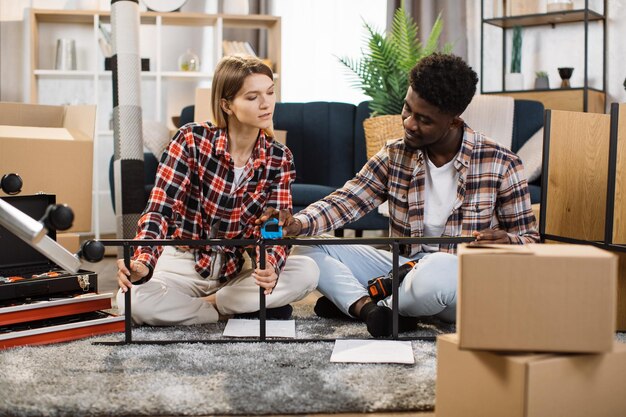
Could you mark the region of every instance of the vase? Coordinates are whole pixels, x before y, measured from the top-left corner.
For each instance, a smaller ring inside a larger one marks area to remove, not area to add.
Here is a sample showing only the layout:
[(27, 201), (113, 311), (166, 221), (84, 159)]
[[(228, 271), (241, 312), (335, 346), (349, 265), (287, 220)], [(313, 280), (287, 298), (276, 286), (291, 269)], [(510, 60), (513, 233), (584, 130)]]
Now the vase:
[(524, 81), (523, 74), (519, 73), (507, 73), (505, 77), (505, 91), (516, 91), (523, 90), (524, 86)]
[(541, 89), (549, 89), (549, 78), (547, 77), (537, 77), (535, 80), (535, 86), (534, 88), (538, 90)]
[(249, 14), (249, 0), (223, 0), (223, 14), (235, 14), (242, 15)]
[(189, 49), (179, 57), (178, 62), (178, 66), (180, 71), (200, 71), (200, 63), (198, 55), (197, 55)]
[(562, 80), (561, 87), (562, 88), (571, 88), (569, 79), (571, 78), (574, 68), (570, 67), (561, 67), (557, 69)]

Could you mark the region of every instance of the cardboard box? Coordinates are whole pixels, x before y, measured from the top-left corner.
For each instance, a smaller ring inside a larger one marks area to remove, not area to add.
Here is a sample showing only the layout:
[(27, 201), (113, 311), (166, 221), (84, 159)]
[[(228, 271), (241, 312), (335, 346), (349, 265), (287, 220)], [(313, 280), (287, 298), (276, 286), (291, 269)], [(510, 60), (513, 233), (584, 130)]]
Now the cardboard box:
[(81, 243), (81, 235), (77, 233), (69, 232), (62, 233), (57, 233), (56, 237), (56, 241), (67, 250), (73, 253), (77, 253), (79, 251)]
[(67, 231), (91, 231), (93, 156), (93, 142), (95, 125), (96, 107), (91, 105), (71, 106), (51, 106), (0, 102), (0, 166), (3, 174), (16, 173), (20, 175), (24, 183), (22, 194), (31, 194), (42, 192), (56, 195), (57, 203), (70, 205), (75, 215), (73, 227)]
[(545, 352), (603, 352), (612, 349), (615, 328), (616, 312), (617, 257), (609, 252), (592, 246), (561, 244), (534, 244), (530, 245), (497, 245), (481, 248), (460, 245), (458, 252), (459, 260), (459, 297), (457, 309), (457, 328), (462, 349), (507, 350)]
[(211, 100), (211, 88), (197, 88), (195, 92), (194, 111), (194, 121), (196, 122), (213, 121), (212, 105)]
[(626, 345), (615, 341), (609, 353), (599, 354), (556, 355), (552, 354), (518, 354), (514, 355), (494, 352), (460, 350), (457, 334), (438, 336), (437, 344), (436, 417), (552, 417), (557, 416), (578, 417), (601, 416), (626, 416), (626, 396), (623, 391), (626, 384)]
[(506, 15), (511, 16), (528, 15), (541, 13), (545, 13), (545, 6), (541, 8), (539, 0), (510, 0), (507, 2), (505, 2), (506, 11)]
[(626, 253), (622, 252), (615, 252), (618, 256), (619, 260), (618, 285), (617, 306), (617, 319), (616, 330), (621, 331), (626, 331)]

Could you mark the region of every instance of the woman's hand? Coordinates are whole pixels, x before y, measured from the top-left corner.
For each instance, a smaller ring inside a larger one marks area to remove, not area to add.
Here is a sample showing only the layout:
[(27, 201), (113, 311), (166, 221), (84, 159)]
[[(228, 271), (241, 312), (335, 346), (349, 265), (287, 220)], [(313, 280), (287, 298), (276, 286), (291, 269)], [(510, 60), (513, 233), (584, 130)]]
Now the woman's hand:
[(479, 232), (474, 230), (473, 235), (476, 239), (476, 240), (470, 243), (471, 246), (475, 246), (493, 244), (511, 244), (507, 231), (501, 230), (486, 229)]
[(264, 293), (267, 295), (271, 294), (277, 282), (278, 276), (276, 272), (272, 266), (267, 267), (269, 268), (264, 269), (256, 268), (252, 274), (256, 284), (265, 289)]
[(130, 261), (131, 271), (129, 271), (126, 267), (123, 259), (118, 259), (117, 261), (118, 271), (117, 275), (118, 281), (119, 286), (124, 293), (132, 287), (132, 283), (137, 281), (148, 275), (149, 271), (148, 267), (141, 263), (136, 261)]

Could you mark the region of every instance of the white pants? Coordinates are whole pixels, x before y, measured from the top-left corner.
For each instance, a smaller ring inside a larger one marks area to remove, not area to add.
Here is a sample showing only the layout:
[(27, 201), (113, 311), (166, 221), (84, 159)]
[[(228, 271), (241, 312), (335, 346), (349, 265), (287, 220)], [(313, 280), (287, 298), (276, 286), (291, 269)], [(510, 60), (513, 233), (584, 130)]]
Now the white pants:
[[(350, 306), (363, 297), (368, 296), (367, 285), (369, 279), (385, 275), (392, 269), (392, 252), (386, 251), (363, 245), (325, 245), (320, 246), (294, 246), (292, 254), (308, 256), (316, 262), (320, 271), (318, 290), (329, 299), (343, 312), (348, 315)], [(435, 316), (450, 323), (456, 320), (458, 260), (454, 254), (440, 253), (421, 253), (411, 259), (421, 258), (420, 262), (406, 275), (399, 288), (399, 311), (401, 315), (414, 317), (427, 316)], [(378, 304), (391, 307), (392, 295)], [(400, 256), (400, 265), (410, 260)]]
[[(157, 261), (152, 277), (147, 283), (133, 286), (131, 290), (132, 319), (136, 324), (163, 325), (187, 325), (218, 322), (218, 312), (212, 304), (202, 298), (215, 293), (217, 308), (222, 315), (228, 315), (258, 311), (260, 307), (259, 287), (251, 276), (253, 269), (245, 267), (237, 277), (225, 283), (214, 280), (203, 279), (195, 269), (195, 261), (193, 253), (188, 251), (180, 251), (173, 247), (167, 246)], [(266, 308), (279, 307), (302, 299), (316, 288), (318, 282), (319, 270), (315, 262), (307, 256), (289, 256), (276, 286), (271, 294), (266, 297)], [(119, 290), (117, 296), (117, 302), (120, 313), (124, 314), (124, 294)]]

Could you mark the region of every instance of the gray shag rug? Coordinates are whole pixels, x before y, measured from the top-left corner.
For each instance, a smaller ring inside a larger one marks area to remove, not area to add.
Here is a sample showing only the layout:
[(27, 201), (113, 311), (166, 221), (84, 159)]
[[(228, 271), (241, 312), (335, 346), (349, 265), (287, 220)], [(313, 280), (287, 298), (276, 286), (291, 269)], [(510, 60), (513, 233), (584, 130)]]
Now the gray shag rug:
[[(333, 342), (289, 343), (242, 343), (212, 344), (184, 343), (185, 340), (220, 339), (225, 323), (164, 328), (144, 327), (133, 329), (133, 340), (178, 340), (182, 342), (169, 345), (129, 345), (115, 346), (93, 345), (94, 341), (123, 341), (123, 334), (108, 335), (53, 345), (14, 348), (0, 352), (0, 416), (80, 416), (284, 414), (412, 411), (433, 409), (435, 401), (436, 350), (434, 342), (412, 341), (415, 365), (330, 363)], [(297, 338), (369, 338), (363, 323), (340, 320), (319, 319), (313, 315), (311, 305), (298, 305), (295, 312)], [(431, 336), (454, 331), (453, 327), (435, 321), (421, 323), (418, 330), (401, 336)]]

